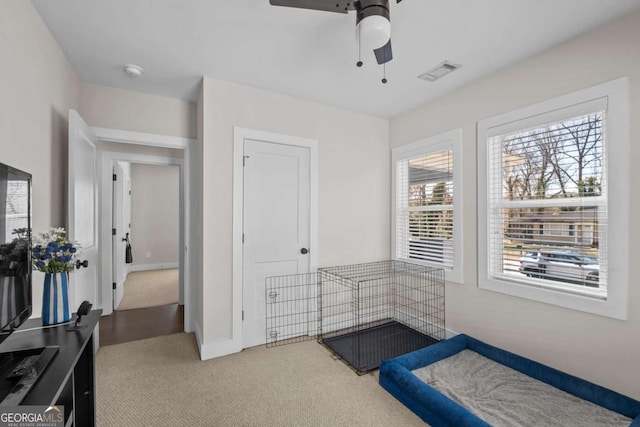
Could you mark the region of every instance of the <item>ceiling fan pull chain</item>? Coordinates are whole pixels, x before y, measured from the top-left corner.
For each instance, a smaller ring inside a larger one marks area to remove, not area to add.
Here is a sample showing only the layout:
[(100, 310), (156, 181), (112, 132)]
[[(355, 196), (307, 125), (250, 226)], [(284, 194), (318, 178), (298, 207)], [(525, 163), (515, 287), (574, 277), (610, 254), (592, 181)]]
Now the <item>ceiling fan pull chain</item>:
[(382, 80), (381, 80), (383, 84), (386, 84), (388, 81), (386, 77), (386, 63), (387, 62), (383, 63), (383, 76)]
[(358, 62), (356, 63), (357, 67), (362, 67), (363, 63), (361, 60), (361, 27), (358, 27)]

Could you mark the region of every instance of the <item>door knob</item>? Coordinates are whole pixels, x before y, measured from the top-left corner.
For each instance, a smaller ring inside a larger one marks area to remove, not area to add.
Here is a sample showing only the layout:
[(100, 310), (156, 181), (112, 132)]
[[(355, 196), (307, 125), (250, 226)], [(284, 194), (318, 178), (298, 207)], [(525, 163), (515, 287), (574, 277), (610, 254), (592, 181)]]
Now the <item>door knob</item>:
[(306, 248), (301, 248), (300, 253), (303, 254), (303, 255), (308, 253), (310, 251)]
[(84, 260), (84, 261), (77, 260), (75, 264), (76, 269), (80, 269), (82, 267), (87, 268), (89, 264), (88, 260)]

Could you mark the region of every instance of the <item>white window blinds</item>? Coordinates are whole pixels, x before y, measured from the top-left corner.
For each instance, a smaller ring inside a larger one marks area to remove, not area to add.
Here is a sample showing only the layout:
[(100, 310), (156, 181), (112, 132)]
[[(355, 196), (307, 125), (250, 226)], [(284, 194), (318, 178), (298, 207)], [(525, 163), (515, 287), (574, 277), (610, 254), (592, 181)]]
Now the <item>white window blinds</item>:
[(489, 275), (494, 278), (516, 280), (527, 284), (604, 298), (607, 290), (607, 185), (605, 165), (605, 109), (598, 109), (575, 116), (532, 127), (515, 130), (488, 138), (489, 225)]
[(454, 259), (453, 228), (454, 224), (454, 208), (453, 150), (445, 150), (397, 160), (396, 169), (396, 257), (412, 260), (424, 261), (440, 265), (449, 269), (453, 269)]

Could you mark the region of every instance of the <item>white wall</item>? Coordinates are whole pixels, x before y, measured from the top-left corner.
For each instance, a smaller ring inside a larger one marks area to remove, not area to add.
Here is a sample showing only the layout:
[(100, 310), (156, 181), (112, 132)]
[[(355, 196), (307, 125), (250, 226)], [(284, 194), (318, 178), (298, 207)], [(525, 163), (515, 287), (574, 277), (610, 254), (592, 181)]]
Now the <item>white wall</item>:
[(319, 140), (319, 225), (320, 247), (310, 249), (319, 251), (319, 264), (323, 266), (380, 260), (389, 258), (390, 184), (390, 153), (387, 139), (388, 121), (212, 78), (204, 78), (202, 98), (202, 189), (203, 280), (203, 344), (211, 344), (231, 338), (232, 318), (232, 212), (233, 130), (235, 126), (315, 139)]
[[(463, 285), (447, 285), (447, 327), (459, 332), (463, 332), (636, 398), (640, 400), (640, 376), (638, 369), (640, 358), (640, 285), (632, 272), (629, 296), (629, 320), (620, 321), (482, 290), (477, 287), (476, 157), (476, 121), (623, 76), (630, 76), (632, 99), (631, 141), (640, 141), (640, 123), (637, 119), (640, 108), (640, 13), (636, 13), (500, 71), (492, 76), (469, 85), (449, 95), (391, 120), (390, 125), (390, 145), (394, 147), (456, 128), (463, 128), (464, 244), (465, 273)], [(640, 258), (640, 225), (634, 213), (640, 211), (640, 187), (632, 185), (630, 197), (631, 212), (629, 257), (632, 270), (634, 261)], [(630, 162), (640, 159), (640, 144), (632, 143)], [(631, 183), (640, 181), (640, 170), (632, 163)]]
[[(3, 65), (0, 72), (0, 161), (31, 173), (33, 177), (33, 228), (36, 233), (43, 231), (52, 226), (66, 226), (67, 215), (66, 211), (68, 110), (78, 105), (79, 80), (71, 66), (30, 2), (19, 0), (2, 0), (0, 4), (0, 57)], [(33, 316), (40, 317), (43, 276), (34, 272), (33, 281)]]
[(161, 166), (132, 163), (131, 168), (131, 186), (132, 192), (131, 205), (132, 209), (131, 222), (131, 240), (133, 252), (133, 271), (155, 266), (159, 268), (171, 267), (178, 264), (179, 234), (179, 168), (175, 166)]
[(0, 161), (33, 174), (33, 216), (35, 230), (43, 230), (51, 226), (64, 226), (66, 222), (66, 174), (67, 156), (68, 110), (77, 106), (79, 81), (73, 69), (31, 3), (18, 0), (8, 0), (0, 3), (0, 57), (6, 66), (2, 67), (0, 82)]
[(91, 126), (180, 137), (195, 138), (196, 134), (196, 104), (182, 100), (87, 83), (82, 83), (80, 88), (79, 111), (87, 123)]

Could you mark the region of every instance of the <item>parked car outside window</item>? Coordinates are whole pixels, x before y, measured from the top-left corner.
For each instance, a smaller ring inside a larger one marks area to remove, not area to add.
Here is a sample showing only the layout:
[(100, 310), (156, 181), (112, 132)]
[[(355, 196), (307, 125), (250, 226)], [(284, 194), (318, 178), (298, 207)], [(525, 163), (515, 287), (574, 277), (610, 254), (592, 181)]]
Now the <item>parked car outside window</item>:
[(597, 258), (574, 251), (558, 249), (542, 249), (538, 250), (527, 251), (520, 259), (520, 264), (519, 271), (529, 277), (534, 277), (549, 280), (576, 283), (591, 287), (599, 287), (599, 273), (600, 267)]

